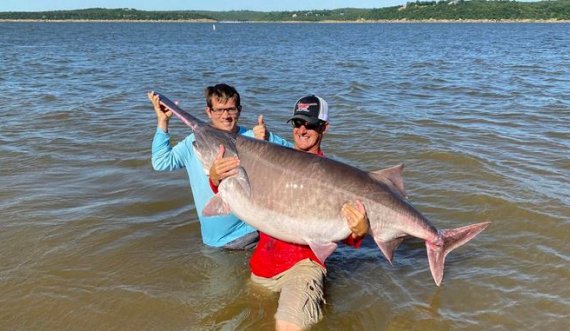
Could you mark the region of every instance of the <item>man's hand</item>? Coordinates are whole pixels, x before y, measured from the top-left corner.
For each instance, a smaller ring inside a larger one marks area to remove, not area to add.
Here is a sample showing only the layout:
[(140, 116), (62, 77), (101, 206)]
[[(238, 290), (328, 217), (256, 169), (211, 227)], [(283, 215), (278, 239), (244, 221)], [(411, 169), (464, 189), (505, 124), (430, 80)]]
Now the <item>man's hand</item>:
[(259, 115), (258, 117), (258, 121), (257, 125), (253, 128), (254, 137), (257, 139), (263, 140), (267, 140), (268, 138), (268, 134), (266, 126), (264, 122), (263, 115)]
[(219, 186), (221, 181), (222, 180), (229, 177), (237, 174), (240, 161), (237, 156), (229, 157), (223, 157), (225, 150), (224, 145), (220, 145), (218, 153), (214, 162), (209, 171), (210, 179), (215, 186)]
[(159, 95), (153, 91), (149, 91), (147, 95), (153, 106), (155, 113), (157, 117), (157, 123), (158, 127), (162, 129), (164, 132), (168, 132), (168, 123), (173, 114), (171, 111), (165, 109), (160, 103)]
[(368, 232), (370, 227), (368, 217), (367, 217), (365, 208), (361, 201), (357, 200), (353, 202), (348, 202), (344, 204), (341, 210), (342, 214), (346, 221), (352, 233), (352, 237), (356, 239), (365, 236)]

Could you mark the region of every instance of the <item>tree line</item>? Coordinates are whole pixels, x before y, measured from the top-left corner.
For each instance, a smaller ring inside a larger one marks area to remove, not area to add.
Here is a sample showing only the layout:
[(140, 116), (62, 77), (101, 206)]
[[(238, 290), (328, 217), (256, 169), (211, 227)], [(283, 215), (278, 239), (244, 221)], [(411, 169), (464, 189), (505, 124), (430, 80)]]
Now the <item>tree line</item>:
[(442, 0), (438, 1), (421, 1), (409, 2), (402, 6), (368, 9), (345, 8), (329, 10), (282, 11), (276, 12), (241, 11), (145, 11), (125, 8), (119, 9), (112, 9), (96, 8), (77, 10), (33, 12), (0, 12), (0, 19), (11, 20), (123, 20), (146, 21), (178, 21), (195, 20), (218, 21), (249, 21), (253, 22), (264, 21), (274, 22), (285, 21), (303, 21), (308, 22), (331, 21), (369, 21), (392, 20), (570, 20), (570, 0), (562, 0), (531, 2), (473, 0), (469, 1), (459, 0)]

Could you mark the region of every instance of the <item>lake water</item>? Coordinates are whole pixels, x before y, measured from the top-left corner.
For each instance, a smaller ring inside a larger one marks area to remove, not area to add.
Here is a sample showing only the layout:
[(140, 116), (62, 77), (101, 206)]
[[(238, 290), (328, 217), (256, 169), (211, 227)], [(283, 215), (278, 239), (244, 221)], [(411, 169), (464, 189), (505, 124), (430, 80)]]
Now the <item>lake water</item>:
[[(328, 259), (325, 318), (314, 330), (569, 330), (570, 324), (570, 24), (215, 24), (167, 23), (0, 23), (0, 82), (2, 118), (0, 132), (0, 330), (271, 330), (278, 296), (253, 286), (249, 279), (248, 252), (230, 252), (204, 247), (185, 172), (161, 173), (151, 170), (150, 147), (157, 121), (145, 93), (152, 89), (161, 91), (192, 113), (203, 114), (203, 87), (222, 82), (235, 85), (242, 95), (244, 109), (241, 124), (252, 127), (258, 114), (263, 114), (270, 129), (290, 139), (290, 127), (285, 123), (297, 98), (314, 92), (329, 101), (332, 125), (323, 145), (326, 155), (369, 171), (405, 162), (405, 184), (412, 203), (439, 228), (452, 228), (486, 220), (494, 223), (475, 239), (448, 255), (442, 287), (436, 288), (430, 274), (424, 244), (414, 240), (404, 243), (395, 254), (394, 266), (389, 264), (369, 237), (358, 251), (342, 246)], [(182, 140), (190, 132), (179, 120), (172, 120), (173, 141)]]

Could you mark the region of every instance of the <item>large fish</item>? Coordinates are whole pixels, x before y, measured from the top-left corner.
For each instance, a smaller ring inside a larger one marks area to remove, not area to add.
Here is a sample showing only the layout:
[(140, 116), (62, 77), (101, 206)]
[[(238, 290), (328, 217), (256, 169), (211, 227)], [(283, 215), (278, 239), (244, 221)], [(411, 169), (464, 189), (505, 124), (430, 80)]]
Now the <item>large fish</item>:
[(405, 237), (410, 236), (425, 240), (431, 273), (437, 286), (442, 282), (445, 256), (452, 250), (464, 244), (485, 229), (491, 222), (484, 222), (448, 230), (439, 230), (406, 200), (402, 178), (403, 165), (373, 172), (366, 172), (341, 162), (235, 134), (231, 134), (218, 130), (189, 114), (161, 94), (160, 103), (191, 127), (195, 135), (194, 149), (207, 173), (214, 160), (221, 144), (225, 145), (225, 156), (239, 155), (240, 165), (237, 175), (224, 180), (219, 187), (219, 192), (204, 208), (203, 214), (210, 215), (233, 213), (245, 222), (272, 236), (289, 242), (309, 245), (322, 262), (337, 248), (336, 242), (347, 238), (351, 232), (341, 214), (341, 208), (344, 203), (358, 199), (364, 204), (370, 223), (369, 232), (388, 261), (392, 262), (394, 252)]

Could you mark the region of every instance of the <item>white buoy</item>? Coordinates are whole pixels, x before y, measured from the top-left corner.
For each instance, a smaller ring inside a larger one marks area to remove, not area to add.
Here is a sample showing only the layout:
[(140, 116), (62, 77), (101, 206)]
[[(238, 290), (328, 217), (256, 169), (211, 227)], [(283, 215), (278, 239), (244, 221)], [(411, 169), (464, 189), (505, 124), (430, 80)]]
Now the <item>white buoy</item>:
[(216, 32), (216, 27), (214, 23), (212, 27), (214, 32), (215, 30)]

